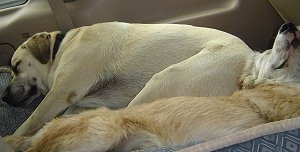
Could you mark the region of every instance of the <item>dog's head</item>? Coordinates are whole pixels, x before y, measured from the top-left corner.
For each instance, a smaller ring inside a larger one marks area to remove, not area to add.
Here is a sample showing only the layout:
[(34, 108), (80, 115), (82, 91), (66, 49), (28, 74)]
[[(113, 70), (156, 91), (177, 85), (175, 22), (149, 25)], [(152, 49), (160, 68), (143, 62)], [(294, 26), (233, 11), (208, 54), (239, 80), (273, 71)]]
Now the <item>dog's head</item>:
[(294, 24), (290, 23), (285, 23), (280, 28), (277, 35), (272, 49), (268, 50), (261, 54), (257, 54), (252, 57), (248, 62), (246, 66), (245, 70), (242, 76), (241, 76), (239, 84), (244, 88), (250, 88), (256, 84), (268, 81), (269, 82), (295, 82), (300, 81), (300, 33)]
[(48, 92), (47, 79), (48, 73), (52, 63), (52, 55), (55, 38), (58, 32), (49, 33), (45, 32), (41, 32), (43, 33), (38, 33), (34, 35), (21, 45), (15, 52), (12, 58), (11, 62), (14, 73), (14, 77), (11, 82), (11, 83), (7, 88), (2, 99), (9, 104), (16, 106), (27, 104), (42, 93), (42, 94), (46, 94)]

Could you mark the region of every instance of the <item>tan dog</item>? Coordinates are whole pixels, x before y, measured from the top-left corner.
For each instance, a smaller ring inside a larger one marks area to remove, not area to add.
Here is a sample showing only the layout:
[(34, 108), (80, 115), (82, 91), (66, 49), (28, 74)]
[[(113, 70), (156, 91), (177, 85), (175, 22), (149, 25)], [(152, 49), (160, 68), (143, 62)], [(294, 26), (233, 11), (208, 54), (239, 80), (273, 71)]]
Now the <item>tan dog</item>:
[[(21, 45), (13, 55), (12, 62), (16, 74), (7, 90), (3, 100), (14, 105), (23, 105), (27, 98), (33, 98), (41, 93), (47, 95), (38, 107), (26, 121), (15, 133), (15, 135), (29, 135), (34, 133), (39, 129), (47, 122), (51, 120), (61, 112), (69, 107), (67, 113), (74, 113), (87, 108), (92, 108), (104, 106), (111, 108), (118, 108), (127, 106), (130, 101), (135, 97), (153, 75), (171, 65), (177, 63), (186, 59), (195, 61), (198, 65), (196, 70), (204, 72), (207, 77), (202, 77), (198, 79), (198, 85), (207, 87), (205, 91), (196, 91), (195, 95), (201, 96), (218, 95), (229, 95), (238, 88), (235, 82), (241, 73), (245, 63), (246, 56), (252, 52), (245, 43), (235, 36), (217, 30), (186, 25), (162, 24), (133, 24), (115, 22), (111, 23), (102, 23), (91, 26), (83, 27), (74, 29), (68, 32), (64, 37), (58, 32), (49, 33), (45, 32), (36, 34)], [(206, 69), (213, 65), (213, 70)], [(209, 85), (205, 82), (214, 82)], [(219, 71), (216, 76), (214, 71)], [(182, 64), (185, 67), (190, 65)]]
[(204, 140), (208, 141), (220, 137), (258, 125), (273, 121), (276, 121), (300, 116), (300, 32), (296, 30), (292, 24), (284, 24), (280, 30), (277, 36), (272, 50), (269, 50), (261, 54), (258, 53), (250, 56), (240, 82), (244, 90), (235, 92), (231, 97), (178, 97), (158, 100), (152, 103), (148, 103), (134, 106), (119, 110), (114, 111), (104, 108), (84, 112), (74, 116), (59, 118), (54, 120), (49, 123), (35, 135), (31, 137), (9, 138), (5, 139), (15, 147), (23, 150), (27, 149), (27, 152), (40, 151), (120, 151), (129, 151), (152, 146), (158, 147), (164, 145), (185, 143), (197, 140)]

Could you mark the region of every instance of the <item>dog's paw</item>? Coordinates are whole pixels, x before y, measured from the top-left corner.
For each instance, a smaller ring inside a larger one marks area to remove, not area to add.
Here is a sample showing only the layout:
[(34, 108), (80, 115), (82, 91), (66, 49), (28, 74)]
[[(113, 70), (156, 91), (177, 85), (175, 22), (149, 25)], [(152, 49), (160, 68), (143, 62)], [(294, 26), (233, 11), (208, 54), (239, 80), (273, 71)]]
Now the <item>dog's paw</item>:
[(6, 143), (10, 145), (13, 150), (18, 151), (24, 151), (29, 148), (30, 144), (29, 139), (28, 141), (28, 137), (13, 135), (9, 136), (7, 136), (3, 138)]

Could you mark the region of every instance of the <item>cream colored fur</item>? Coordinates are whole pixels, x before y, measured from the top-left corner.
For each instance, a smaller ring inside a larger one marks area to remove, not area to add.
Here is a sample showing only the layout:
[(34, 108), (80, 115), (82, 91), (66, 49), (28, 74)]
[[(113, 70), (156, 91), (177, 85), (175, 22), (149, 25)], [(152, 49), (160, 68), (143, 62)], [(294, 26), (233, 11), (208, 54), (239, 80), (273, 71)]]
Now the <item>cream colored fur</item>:
[(140, 92), (129, 104), (129, 106), (153, 101), (162, 98), (181, 96), (213, 96), (230, 95), (234, 91), (238, 89), (237, 80), (241, 73), (240, 69), (244, 68), (246, 59), (245, 58), (253, 53), (253, 52), (244, 51), (248, 49), (244, 44), (237, 42), (212, 41), (207, 44), (206, 48), (199, 53), (183, 61), (173, 65), (156, 74), (147, 82), (145, 86)]
[[(73, 113), (78, 109), (92, 108), (104, 106), (111, 108), (119, 108), (127, 106), (155, 73), (161, 72), (153, 77), (146, 87), (133, 101), (139, 103), (149, 101), (164, 97), (184, 95), (205, 96), (212, 96), (229, 95), (238, 88), (236, 81), (241, 73), (247, 56), (252, 52), (245, 43), (238, 38), (225, 32), (207, 28), (186, 25), (164, 24), (132, 24), (116, 22), (102, 23), (74, 29), (67, 33), (61, 44), (58, 53), (52, 61), (55, 38), (58, 32), (46, 33), (39, 33), (29, 39), (17, 49), (12, 58), (12, 66), (18, 65), (19, 74), (15, 76), (10, 87), (12, 91), (10, 95), (15, 97), (19, 96), (26, 97), (32, 86), (37, 86), (40, 92), (47, 95), (38, 107), (20, 128), (16, 131), (14, 135), (29, 135), (35, 133), (44, 123), (48, 122), (69, 106), (68, 113)], [(172, 85), (178, 79), (172, 79), (165, 81), (164, 77), (168, 78), (183, 72), (187, 74), (177, 81), (182, 87), (177, 86), (165, 87), (161, 90), (160, 86), (163, 82), (166, 86)], [(152, 93), (153, 88), (158, 90)]]
[[(134, 150), (151, 146), (169, 145), (186, 143), (197, 140), (204, 140), (208, 141), (217, 138), (258, 125), (273, 121), (277, 121), (300, 116), (300, 33), (295, 31), (295, 37), (291, 36), (294, 34), (286, 31), (278, 34), (272, 50), (266, 52), (261, 54), (257, 53), (249, 57), (247, 64), (240, 79), (240, 83), (245, 90), (237, 91), (229, 97), (178, 97), (161, 99), (154, 102), (131, 106), (127, 108), (113, 111), (105, 108), (87, 111), (77, 115), (55, 119), (49, 123), (34, 136), (26, 138), (18, 138), (24, 141), (5, 138), (16, 148), (21, 148), (28, 147), (27, 152), (40, 151), (114, 151), (120, 152)], [(288, 40), (289, 35), (294, 38)]]

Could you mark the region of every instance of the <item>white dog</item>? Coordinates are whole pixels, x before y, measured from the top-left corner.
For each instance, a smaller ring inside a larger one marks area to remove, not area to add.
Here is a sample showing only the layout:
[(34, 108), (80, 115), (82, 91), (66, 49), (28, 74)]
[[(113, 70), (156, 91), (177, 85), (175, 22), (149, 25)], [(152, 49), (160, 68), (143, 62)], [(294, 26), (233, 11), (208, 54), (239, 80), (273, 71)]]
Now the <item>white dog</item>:
[[(244, 66), (246, 57), (252, 52), (245, 43), (238, 38), (225, 32), (207, 28), (195, 27), (187, 25), (161, 24), (133, 24), (115, 22), (111, 23), (102, 23), (74, 29), (68, 32), (64, 37), (58, 32), (49, 33), (45, 32), (36, 34), (25, 42), (17, 49), (12, 58), (12, 65), (15, 70), (15, 76), (7, 90), (3, 100), (14, 105), (22, 105), (27, 97), (33, 97), (40, 92), (47, 95), (34, 112), (15, 133), (15, 135), (26, 135), (33, 134), (47, 122), (51, 120), (61, 112), (69, 107), (68, 113), (73, 113), (77, 110), (105, 106), (111, 108), (125, 107), (138, 93), (152, 76), (171, 65), (183, 61), (182, 66), (183, 70), (192, 66), (198, 73), (191, 73), (187, 80), (181, 80), (180, 84), (186, 85), (190, 78), (197, 77), (198, 88), (191, 88), (190, 91), (199, 96), (229, 95), (238, 88), (236, 81)], [(185, 71), (178, 71), (171, 69), (170, 76)], [(153, 94), (154, 98), (162, 94)]]
[(242, 76), (240, 78), (240, 83), (245, 90), (235, 92), (231, 97), (179, 97), (163, 99), (150, 103), (133, 106), (123, 109), (114, 111), (104, 108), (84, 112), (78, 115), (60, 118), (53, 120), (32, 137), (17, 137), (6, 138), (6, 141), (13, 145), (15, 149), (27, 150), (27, 152), (49, 151), (120, 151), (130, 151), (151, 146), (156, 146), (186, 143), (197, 140), (203, 140), (207, 141), (258, 125), (273, 121), (296, 117), (300, 117), (300, 32), (291, 24), (285, 24), (281, 28), (277, 36), (272, 50), (269, 50), (261, 54), (257, 53), (250, 56)]

